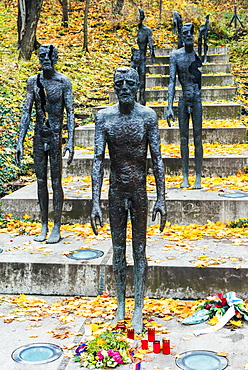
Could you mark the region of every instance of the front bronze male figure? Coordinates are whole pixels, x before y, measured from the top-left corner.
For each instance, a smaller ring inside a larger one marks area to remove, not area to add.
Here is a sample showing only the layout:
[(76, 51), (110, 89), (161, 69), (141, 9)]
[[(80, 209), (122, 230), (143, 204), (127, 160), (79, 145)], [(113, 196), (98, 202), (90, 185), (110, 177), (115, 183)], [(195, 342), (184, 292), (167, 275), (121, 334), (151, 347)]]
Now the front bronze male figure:
[(132, 68), (122, 67), (116, 70), (114, 77), (114, 88), (120, 102), (97, 113), (95, 131), (95, 152), (92, 173), (92, 196), (93, 206), (91, 216), (91, 222), (94, 233), (98, 233), (96, 224), (98, 220), (102, 226), (102, 212), (100, 206), (100, 199), (103, 176), (105, 147), (107, 143), (111, 162), (109, 197), (109, 211), (113, 250), (113, 267), (116, 283), (118, 307), (115, 320), (123, 320), (125, 316), (126, 266), (126, 234), (128, 211), (130, 211), (132, 226), (132, 239), (134, 266), (134, 293), (135, 303), (132, 324), (136, 333), (141, 333), (143, 326), (142, 313), (144, 298), (144, 290), (147, 271), (146, 248), (147, 207), (146, 176), (147, 150), (149, 144), (152, 160), (157, 189), (157, 199), (153, 211), (152, 220), (154, 221), (158, 212), (161, 214), (160, 230), (163, 231), (166, 220), (165, 187), (164, 178), (164, 168), (160, 150), (160, 140), (156, 113), (150, 108), (141, 105), (135, 102), (139, 81), (138, 72)]
[(72, 162), (74, 151), (74, 118), (72, 88), (69, 78), (56, 71), (54, 67), (58, 59), (57, 50), (53, 45), (46, 44), (39, 47), (39, 60), (42, 67), (42, 72), (30, 77), (27, 82), (27, 91), (23, 115), (20, 124), (20, 131), (16, 153), (16, 160), (19, 164), (23, 153), (23, 143), (29, 126), (33, 103), (35, 103), (36, 113), (36, 121), (34, 129), (34, 163), (38, 186), (38, 198), (41, 212), (42, 222), (42, 228), (41, 233), (34, 239), (40, 242), (45, 240), (48, 232), (48, 201), (49, 203), (47, 180), (47, 173), (48, 157), (50, 158), (51, 178), (53, 191), (54, 225), (52, 232), (46, 242), (49, 243), (57, 243), (60, 239), (60, 231), (63, 200), (64, 199), (61, 179), (62, 169), (62, 129), (64, 108), (67, 113), (68, 141), (64, 149), (63, 155), (69, 150), (68, 164)]
[(170, 127), (170, 119), (174, 120), (173, 103), (175, 93), (176, 77), (176, 73), (182, 88), (182, 95), (179, 99), (178, 108), (178, 113), (180, 136), (180, 145), (182, 161), (183, 182), (180, 187), (185, 188), (189, 187), (188, 177), (189, 157), (188, 138), (189, 140), (189, 118), (192, 117), (195, 150), (195, 156), (196, 178), (194, 185), (194, 189), (201, 189), (201, 183), (202, 159), (203, 156), (202, 137), (202, 113), (201, 90), (201, 73), (199, 69), (202, 64), (200, 59), (197, 55), (194, 50), (193, 34), (194, 28), (192, 23), (185, 23), (182, 28), (182, 39), (185, 46), (173, 52), (170, 57), (170, 80), (168, 88), (168, 98), (167, 121)]

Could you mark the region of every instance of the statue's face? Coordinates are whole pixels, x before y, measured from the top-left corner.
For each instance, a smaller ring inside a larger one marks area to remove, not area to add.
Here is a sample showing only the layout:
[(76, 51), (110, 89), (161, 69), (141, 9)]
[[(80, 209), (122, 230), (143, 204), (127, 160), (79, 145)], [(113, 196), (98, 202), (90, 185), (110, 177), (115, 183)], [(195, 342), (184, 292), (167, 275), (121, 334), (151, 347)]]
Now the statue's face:
[(182, 37), (184, 45), (192, 45), (194, 44), (193, 37), (193, 25), (191, 24), (184, 24), (182, 28)]
[(43, 45), (45, 46), (41, 46), (39, 50), (39, 60), (43, 70), (50, 70), (54, 68), (54, 64), (56, 64), (57, 60), (57, 58), (54, 52), (53, 51), (53, 46), (51, 45)]
[(140, 16), (140, 20), (141, 24), (142, 22), (143, 21), (145, 17), (144, 12), (142, 9), (139, 9)]
[(124, 73), (122, 72), (117, 72), (115, 75), (114, 84), (114, 88), (117, 95), (120, 103), (125, 104), (130, 104), (134, 102), (138, 89), (138, 83), (136, 73), (136, 71), (129, 71)]

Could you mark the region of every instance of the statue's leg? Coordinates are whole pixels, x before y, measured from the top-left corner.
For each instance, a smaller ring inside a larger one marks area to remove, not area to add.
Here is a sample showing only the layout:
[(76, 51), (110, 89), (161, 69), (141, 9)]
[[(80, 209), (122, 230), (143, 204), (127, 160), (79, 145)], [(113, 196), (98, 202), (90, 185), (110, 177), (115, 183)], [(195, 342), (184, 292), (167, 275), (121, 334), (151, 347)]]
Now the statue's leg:
[(183, 98), (179, 98), (178, 109), (179, 128), (180, 134), (180, 149), (181, 153), (182, 167), (183, 181), (181, 185), (181, 188), (188, 188), (189, 186), (188, 177), (189, 155), (188, 141), (189, 139), (189, 114)]
[(201, 58), (202, 52), (202, 32), (200, 32), (198, 36), (198, 54), (201, 60), (202, 60), (202, 56)]
[(62, 144), (60, 140), (59, 134), (54, 134), (54, 140), (53, 144), (50, 149), (50, 165), (51, 177), (53, 193), (53, 198), (54, 220), (54, 226), (52, 231), (49, 237), (45, 243), (58, 243), (61, 237), (60, 234), (61, 220), (63, 203), (64, 197), (62, 185), (62, 159), (61, 148)]
[(146, 60), (141, 59), (139, 70), (140, 84), (140, 89), (139, 87), (140, 92), (140, 96), (139, 103), (142, 105), (146, 105), (146, 98), (145, 94), (146, 82)]
[(204, 33), (204, 63), (208, 62), (207, 61), (207, 53), (208, 49), (207, 40), (207, 33)]
[(113, 270), (115, 278), (117, 298), (117, 306), (118, 304), (116, 315), (112, 323), (116, 323), (119, 320), (124, 320), (125, 316), (125, 304), (126, 282), (126, 231), (127, 219), (128, 211), (124, 207), (124, 201), (121, 195), (114, 190), (110, 188), (109, 195), (109, 212), (111, 232), (113, 249)]
[(146, 189), (137, 189), (131, 206), (132, 234), (133, 253), (134, 265), (133, 273), (134, 275), (134, 298), (135, 300), (134, 311), (132, 319), (132, 325), (136, 333), (141, 333), (143, 328), (143, 317), (142, 312), (144, 304), (144, 295), (147, 272), (146, 245), (146, 237), (147, 215), (147, 200)]
[(46, 238), (48, 230), (48, 203), (49, 199), (47, 183), (47, 166), (48, 156), (47, 152), (44, 152), (43, 148), (43, 144), (39, 135), (34, 135), (34, 162), (36, 175), (37, 179), (38, 193), (38, 198), (41, 214), (42, 226), (41, 233), (34, 238), (35, 241), (40, 242), (44, 241)]
[(192, 113), (193, 129), (194, 142), (195, 150), (195, 161), (196, 175), (196, 179), (194, 184), (194, 188), (196, 189), (200, 189), (201, 187), (202, 165), (203, 152), (202, 137), (202, 106), (201, 99), (200, 97), (195, 100), (193, 111)]

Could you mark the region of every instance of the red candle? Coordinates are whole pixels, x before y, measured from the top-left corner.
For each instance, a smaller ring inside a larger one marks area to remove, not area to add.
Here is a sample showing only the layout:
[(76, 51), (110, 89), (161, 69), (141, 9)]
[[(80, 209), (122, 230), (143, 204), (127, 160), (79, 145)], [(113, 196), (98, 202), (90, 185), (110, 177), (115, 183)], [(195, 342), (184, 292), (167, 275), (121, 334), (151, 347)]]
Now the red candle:
[(157, 340), (153, 342), (153, 352), (156, 353), (160, 353), (160, 341)]
[(134, 339), (134, 328), (128, 328), (127, 331), (127, 338), (132, 339)]
[(144, 339), (142, 339), (141, 342), (141, 346), (143, 350), (147, 350), (148, 348), (148, 340)]
[(155, 340), (155, 328), (153, 328), (149, 327), (148, 330), (148, 341), (150, 342), (154, 342)]
[(170, 354), (170, 340), (168, 339), (164, 339), (162, 340), (163, 346), (163, 354)]

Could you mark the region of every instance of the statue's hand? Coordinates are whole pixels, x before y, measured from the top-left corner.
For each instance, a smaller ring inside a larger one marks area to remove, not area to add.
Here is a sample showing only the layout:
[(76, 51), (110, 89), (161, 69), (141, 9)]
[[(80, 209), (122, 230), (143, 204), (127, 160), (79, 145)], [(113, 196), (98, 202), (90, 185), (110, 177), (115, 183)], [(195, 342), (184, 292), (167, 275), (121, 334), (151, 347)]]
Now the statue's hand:
[(95, 235), (98, 235), (97, 224), (97, 220), (99, 225), (100, 224), (101, 227), (103, 227), (102, 212), (99, 204), (95, 205), (93, 205), (93, 208), (91, 214), (91, 226)]
[(73, 145), (70, 145), (67, 143), (63, 151), (63, 155), (64, 157), (67, 151), (69, 152), (68, 161), (67, 159), (67, 164), (70, 165), (73, 159), (74, 154), (74, 150)]
[(20, 165), (20, 162), (23, 155), (23, 149), (22, 145), (18, 143), (17, 145), (15, 158), (17, 165)]
[(166, 115), (167, 122), (169, 127), (171, 127), (170, 119), (171, 121), (171, 118), (173, 122), (175, 120), (174, 115), (174, 113), (172, 108), (168, 108), (167, 111), (167, 117)]
[(161, 233), (164, 229), (166, 223), (167, 213), (165, 201), (164, 199), (162, 200), (160, 200), (158, 199), (155, 204), (153, 211), (152, 217), (152, 221), (155, 221), (157, 213), (159, 212), (161, 217), (160, 222), (160, 231)]

